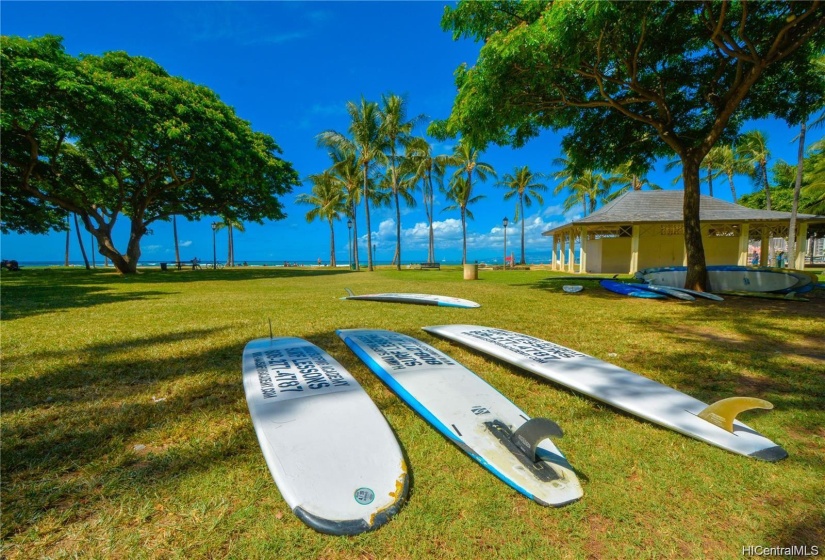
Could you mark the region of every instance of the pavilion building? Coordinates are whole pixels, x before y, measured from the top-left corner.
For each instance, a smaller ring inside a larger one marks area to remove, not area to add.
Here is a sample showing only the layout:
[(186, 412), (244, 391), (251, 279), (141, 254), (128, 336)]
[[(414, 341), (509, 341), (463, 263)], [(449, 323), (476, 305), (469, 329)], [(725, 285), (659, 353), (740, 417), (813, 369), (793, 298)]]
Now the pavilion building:
[[(687, 265), (687, 259), (684, 240), (683, 209), (684, 192), (672, 190), (644, 191), (628, 191), (590, 215), (544, 232), (553, 242), (551, 269), (576, 273), (633, 273), (644, 268)], [(769, 262), (771, 240), (788, 238), (791, 213), (753, 209), (702, 195), (700, 199), (700, 219), (703, 243), (707, 265), (775, 265)], [(804, 269), (810, 226), (825, 224), (825, 216), (799, 213), (796, 222), (796, 254), (785, 259), (789, 267)], [(760, 248), (757, 252), (752, 246), (753, 242)]]

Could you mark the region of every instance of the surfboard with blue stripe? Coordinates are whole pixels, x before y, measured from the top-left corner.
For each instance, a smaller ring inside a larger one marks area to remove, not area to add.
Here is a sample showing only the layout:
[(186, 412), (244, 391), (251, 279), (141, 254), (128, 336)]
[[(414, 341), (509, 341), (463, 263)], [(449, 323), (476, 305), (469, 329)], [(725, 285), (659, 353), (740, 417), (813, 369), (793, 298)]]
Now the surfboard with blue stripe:
[(443, 435), (512, 488), (542, 505), (558, 507), (578, 500), (582, 495), (582, 488), (571, 465), (549, 437), (561, 433), (551, 420), (530, 417), (480, 377), (435, 348), (417, 339), (387, 330), (349, 329), (336, 331), (338, 335), (372, 372), (376, 375), (402, 400)]
[(347, 289), (348, 296), (343, 297), (340, 299), (410, 304), (425, 305), (442, 307), (465, 308), (477, 308), (482, 306), (478, 303), (465, 299), (447, 296), (429, 294), (407, 293), (384, 293), (355, 295), (351, 290)]

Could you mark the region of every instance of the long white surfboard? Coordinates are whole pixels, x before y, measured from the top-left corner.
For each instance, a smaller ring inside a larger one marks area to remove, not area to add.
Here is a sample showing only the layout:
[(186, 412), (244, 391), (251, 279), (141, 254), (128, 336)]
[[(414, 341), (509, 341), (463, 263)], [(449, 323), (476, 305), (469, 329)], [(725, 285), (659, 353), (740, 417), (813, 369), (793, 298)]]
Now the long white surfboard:
[(460, 343), (582, 393), (652, 422), (732, 452), (768, 461), (778, 461), (788, 456), (784, 449), (746, 425), (734, 419), (739, 412), (752, 408), (774, 408), (766, 401), (742, 397), (727, 398), (710, 405), (663, 384), (587, 355), (531, 336), (505, 330), (475, 325), (444, 325), (424, 327), (425, 331)]
[[(785, 290), (798, 285), (801, 277), (776, 269), (731, 266), (707, 266), (708, 281), (712, 292), (736, 291), (769, 292)], [(663, 267), (647, 269), (637, 272), (636, 276), (651, 284), (669, 286), (684, 287), (687, 272), (685, 267)]]
[(266, 463), (284, 499), (295, 514), (305, 523), (319, 532), (337, 535), (352, 535), (378, 528), (398, 512), (408, 493), (407, 467), (395, 435), (372, 400), (348, 371), (328, 354), (308, 341), (298, 338), (255, 339), (247, 344), (243, 354), (243, 383), (252, 420)]
[(482, 306), (478, 303), (468, 300), (454, 297), (428, 294), (408, 293), (380, 293), (374, 294), (354, 295), (351, 290), (347, 289), (349, 295), (340, 299), (355, 300), (361, 300), (382, 302), (401, 303), (436, 306), (443, 307), (470, 308), (477, 308)]
[(353, 352), (392, 390), (416, 412), (460, 448), (513, 488), (542, 505), (561, 506), (577, 500), (582, 496), (582, 488), (569, 462), (547, 436), (561, 436), (561, 430), (550, 420), (539, 418), (532, 419), (482, 379), (441, 352), (421, 341), (402, 334), (384, 330), (352, 329), (336, 331)]

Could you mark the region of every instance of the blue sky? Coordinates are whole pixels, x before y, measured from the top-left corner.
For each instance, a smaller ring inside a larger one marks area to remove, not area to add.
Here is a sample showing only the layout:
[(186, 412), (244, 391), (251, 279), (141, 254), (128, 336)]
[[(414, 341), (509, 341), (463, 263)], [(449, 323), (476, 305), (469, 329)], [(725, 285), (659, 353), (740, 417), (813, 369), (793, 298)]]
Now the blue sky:
[[(209, 87), (256, 129), (273, 136), (302, 178), (329, 167), (326, 152), (316, 147), (315, 135), (329, 129), (345, 132), (349, 122), (344, 108), (347, 100), (379, 100), (382, 93), (391, 92), (406, 96), (410, 115), (422, 114), (439, 119), (449, 115), (455, 90), (452, 72), (462, 63), (474, 64), (481, 46), (469, 41), (455, 42), (439, 25), (445, 2), (3, 2), (0, 23), (1, 34), (32, 37), (50, 34), (64, 36), (64, 45), (69, 54), (99, 54), (117, 49), (153, 59), (172, 74)], [(297, 194), (310, 191), (308, 182), (283, 199), (288, 218), (281, 221), (247, 225), (246, 232), (235, 234), (236, 261), (329, 261), (329, 231), (326, 223), (306, 223), (307, 207), (293, 203)], [(476, 219), (468, 222), (468, 259), (501, 262), (503, 247), (502, 217), (513, 220), (514, 204), (502, 201), (503, 190), (494, 187), (492, 179), (476, 191), (487, 197), (471, 209)], [(521, 149), (490, 147), (480, 159), (493, 165), (500, 176), (523, 164), (543, 174), (555, 171), (551, 161), (561, 156), (560, 135), (546, 132)], [(544, 204), (526, 209), (528, 261), (549, 261), (550, 243), (540, 232), (576, 217), (575, 213), (562, 214), (563, 195), (546, 194)], [(2, 235), (2, 257), (23, 261), (63, 261), (65, 233), (45, 235)], [(461, 257), (461, 233), (458, 213), (439, 211), (446, 205), (442, 194), (436, 201), (436, 256), (438, 261), (457, 262)], [(422, 206), (402, 210), (402, 249), (404, 263), (426, 260), (426, 220)], [(182, 259), (212, 260), (211, 220), (192, 222), (178, 221)], [(395, 249), (394, 209), (373, 209), (371, 219), (377, 261), (390, 261)], [(742, 130), (758, 128), (768, 133), (773, 157), (795, 162), (796, 146), (790, 141), (797, 134), (779, 120), (750, 123)], [(156, 223), (142, 242), (142, 263), (175, 259), (170, 223)], [(344, 222), (336, 223), (336, 245), (339, 264), (347, 261), (347, 228)], [(648, 178), (664, 188), (682, 188), (670, 184), (679, 171), (664, 172), (662, 161)], [(217, 233), (217, 260), (226, 260), (226, 231)], [(122, 218), (114, 240), (123, 251), (128, 230)], [(517, 250), (518, 227), (508, 227), (508, 251)], [(736, 178), (738, 194), (754, 189), (747, 177)], [(717, 180), (714, 195), (730, 201), (727, 185)], [(437, 153), (450, 153), (452, 142), (435, 143)], [(81, 260), (80, 251), (72, 234), (71, 260)], [(366, 234), (362, 210), (359, 214), (359, 234)]]

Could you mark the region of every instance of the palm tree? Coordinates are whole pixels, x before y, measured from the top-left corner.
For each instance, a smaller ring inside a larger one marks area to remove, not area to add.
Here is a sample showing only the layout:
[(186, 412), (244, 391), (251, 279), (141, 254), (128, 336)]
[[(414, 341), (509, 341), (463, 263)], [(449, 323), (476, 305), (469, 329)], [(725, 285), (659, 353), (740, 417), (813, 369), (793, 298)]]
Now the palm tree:
[(803, 210), (817, 214), (825, 214), (825, 139), (822, 139), (808, 147), (810, 165), (805, 174), (805, 186), (801, 187), (803, 192), (811, 201)]
[(357, 157), (354, 145), (349, 144), (344, 151), (334, 148), (329, 153), (333, 163), (331, 169), (331, 179), (343, 193), (347, 217), (352, 220), (353, 230), (353, 262), (356, 271), (360, 271), (360, 263), (357, 242), (358, 237), (357, 230), (357, 208), (361, 201), (362, 189), (362, 169)]
[(336, 267), (334, 231), (334, 220), (339, 219), (341, 214), (346, 213), (345, 193), (338, 185), (331, 170), (327, 170), (319, 174), (311, 174), (308, 178), (313, 184), (311, 193), (300, 194), (296, 199), (297, 203), (313, 205), (313, 208), (305, 214), (307, 222), (311, 222), (317, 219), (327, 220), (330, 228), (330, 266)]
[[(382, 103), (379, 113), (381, 134), (385, 137), (389, 157), (388, 166), (388, 184), (389, 190), (392, 194), (396, 212), (396, 245), (395, 260), (397, 269), (401, 270), (401, 225), (400, 198), (404, 198), (409, 205), (414, 205), (415, 201), (409, 193), (410, 188), (414, 187), (414, 183), (403, 186), (399, 176), (398, 146), (406, 147), (410, 140), (412, 131), (415, 125), (423, 119), (423, 114), (407, 121), (407, 110), (405, 100), (400, 96), (393, 94), (382, 95)], [(405, 193), (401, 192), (404, 187)]]
[(509, 190), (504, 194), (504, 201), (516, 197), (517, 201), (514, 221), (521, 221), (521, 255), (520, 264), (525, 265), (525, 239), (524, 206), (530, 207), (534, 198), (540, 204), (544, 203), (541, 193), (548, 190), (548, 186), (537, 181), (543, 175), (531, 173), (527, 166), (514, 168), (514, 174), (505, 174), (501, 182), (496, 184)]
[(452, 178), (448, 189), (442, 189), (448, 200), (454, 203), (444, 208), (443, 211), (448, 211), (459, 210), (460, 212), (463, 240), (462, 251), (462, 264), (466, 264), (466, 217), (473, 218), (473, 214), (469, 211), (468, 206), (484, 198), (484, 196), (480, 195), (473, 197), (471, 183), (469, 178), (459, 175)]
[(764, 132), (757, 130), (752, 130), (740, 136), (737, 142), (736, 149), (736, 153), (750, 170), (750, 175), (758, 185), (761, 180), (766, 196), (766, 209), (771, 211), (771, 201), (767, 170), (770, 151), (767, 145), (768, 140), (767, 136)]
[(358, 161), (363, 169), (363, 197), (366, 219), (368, 252), (368, 270), (374, 270), (371, 247), (372, 246), (369, 204), (371, 197), (369, 189), (370, 185), (369, 177), (372, 163), (376, 161), (383, 162), (384, 158), (385, 137), (381, 132), (381, 122), (378, 104), (374, 102), (369, 102), (362, 96), (359, 104), (351, 101), (347, 102), (347, 111), (351, 119), (349, 130), (352, 140), (335, 131), (327, 131), (320, 134), (318, 138), (320, 144), (332, 147), (338, 146), (343, 147), (353, 145), (356, 149)]
[(652, 183), (644, 176), (639, 175), (631, 162), (626, 162), (613, 171), (613, 175), (615, 178), (615, 184), (621, 187), (606, 197), (606, 201), (611, 201), (631, 190), (636, 191), (641, 190), (646, 186), (652, 190), (662, 190), (661, 186)]
[(443, 179), (446, 168), (446, 156), (433, 156), (432, 147), (423, 137), (412, 138), (406, 150), (406, 161), (416, 180), (421, 180), (424, 206), (428, 224), (428, 262), (435, 262), (434, 248), (433, 211), (434, 200), (433, 175), (437, 180), (439, 185), (443, 187)]
[(737, 196), (733, 177), (738, 174), (747, 174), (749, 170), (748, 166), (737, 153), (732, 146), (724, 145), (726, 146), (716, 146), (712, 148), (708, 155), (713, 154), (713, 159), (716, 164), (716, 172), (714, 176), (717, 177), (724, 174), (728, 179), (732, 195), (732, 199), (735, 204)]
[(494, 169), (490, 164), (478, 161), (479, 151), (473, 148), (463, 137), (456, 146), (453, 153), (445, 159), (445, 163), (450, 166), (457, 167), (452, 177), (456, 178), (462, 174), (466, 174), (467, 184), (467, 188), (471, 193), (473, 174), (475, 173), (480, 181), (485, 181), (489, 174), (496, 178), (496, 173)]
[(561, 170), (553, 174), (553, 178), (560, 181), (554, 190), (554, 195), (558, 195), (566, 188), (569, 192), (568, 197), (563, 204), (563, 210), (567, 212), (581, 202), (585, 216), (595, 211), (599, 203), (603, 203), (607, 201), (610, 192), (617, 179), (611, 175), (604, 175), (591, 169), (579, 171), (569, 159), (558, 158), (553, 161), (553, 165), (563, 166)]
[(228, 249), (226, 266), (231, 267), (235, 267), (234, 254), (234, 231), (237, 230), (241, 232), (245, 231), (244, 225), (241, 221), (231, 218), (223, 217), (222, 221), (217, 223), (216, 230), (220, 230), (227, 227), (228, 234), (227, 238), (228, 244)]
[[(701, 162), (700, 167), (705, 169), (708, 186), (708, 195), (713, 197), (713, 178), (719, 176), (718, 170), (720, 165), (719, 160), (720, 155), (715, 146), (706, 155)], [(669, 171), (682, 164), (681, 158), (677, 157), (667, 162), (664, 170)], [(672, 180), (672, 184), (675, 185), (683, 181), (683, 175), (680, 174)]]

